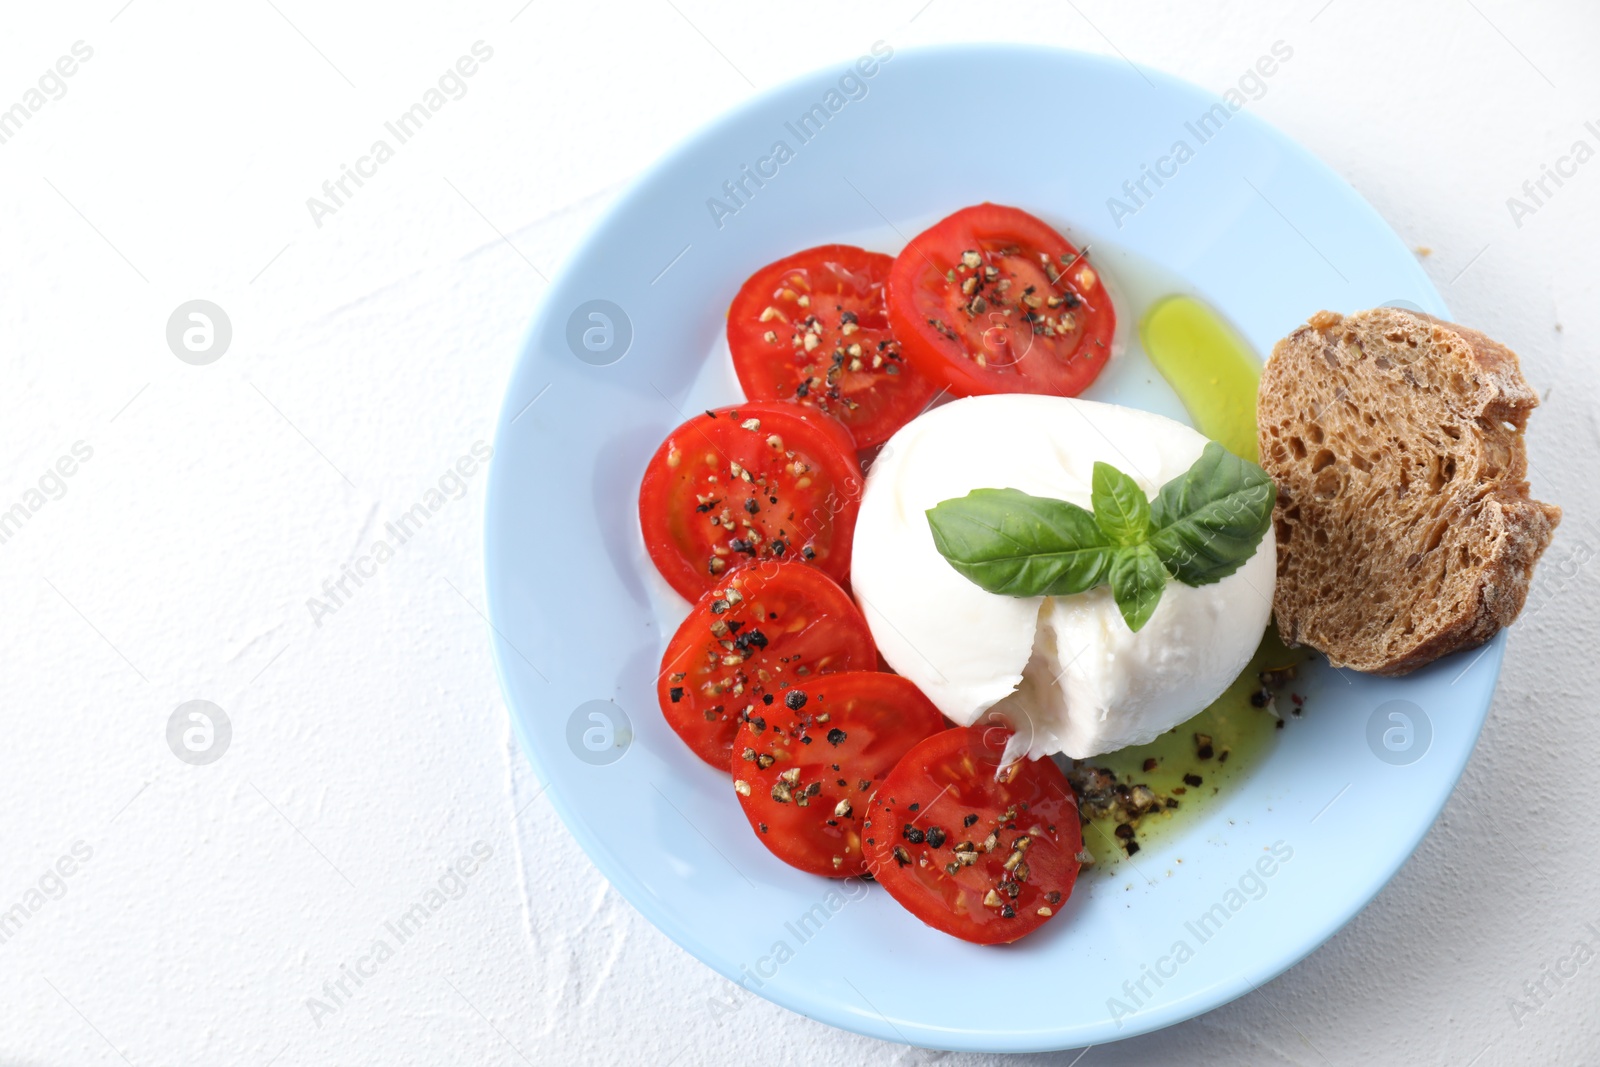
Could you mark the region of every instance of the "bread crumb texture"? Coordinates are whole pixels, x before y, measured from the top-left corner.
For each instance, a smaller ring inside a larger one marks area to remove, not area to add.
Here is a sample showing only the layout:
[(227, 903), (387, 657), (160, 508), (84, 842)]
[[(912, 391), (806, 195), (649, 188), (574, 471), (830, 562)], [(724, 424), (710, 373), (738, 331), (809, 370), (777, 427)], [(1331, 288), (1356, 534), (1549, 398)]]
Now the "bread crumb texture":
[(1560, 508), (1531, 499), (1526, 479), (1525, 424), (1538, 400), (1512, 351), (1474, 330), (1401, 309), (1380, 308), (1345, 316), (1324, 310), (1276, 345), (1261, 378), (1258, 406), (1260, 461), (1279, 486), (1275, 518), (1278, 574), (1273, 608), (1284, 641), (1312, 646), (1336, 665), (1388, 675), (1404, 674), (1449, 653), (1480, 644), (1513, 621), (1526, 600), (1532, 573), (1560, 518)]

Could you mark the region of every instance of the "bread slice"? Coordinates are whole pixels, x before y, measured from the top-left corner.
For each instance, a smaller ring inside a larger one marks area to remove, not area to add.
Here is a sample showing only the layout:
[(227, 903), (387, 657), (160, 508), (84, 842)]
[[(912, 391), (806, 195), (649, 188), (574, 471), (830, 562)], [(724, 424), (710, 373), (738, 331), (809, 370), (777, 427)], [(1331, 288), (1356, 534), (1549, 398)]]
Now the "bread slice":
[(1400, 309), (1379, 308), (1346, 316), (1323, 310), (1276, 345), (1262, 375), (1258, 400), (1260, 463), (1279, 486), (1274, 519), (1279, 563), (1273, 609), (1284, 641), (1316, 647), (1336, 665), (1387, 675), (1404, 674), (1454, 651), (1478, 645), (1512, 622), (1525, 602), (1534, 567), (1559, 521), (1561, 509), (1531, 499), (1526, 479), (1525, 422), (1539, 399), (1521, 374), (1516, 354), (1477, 331)]

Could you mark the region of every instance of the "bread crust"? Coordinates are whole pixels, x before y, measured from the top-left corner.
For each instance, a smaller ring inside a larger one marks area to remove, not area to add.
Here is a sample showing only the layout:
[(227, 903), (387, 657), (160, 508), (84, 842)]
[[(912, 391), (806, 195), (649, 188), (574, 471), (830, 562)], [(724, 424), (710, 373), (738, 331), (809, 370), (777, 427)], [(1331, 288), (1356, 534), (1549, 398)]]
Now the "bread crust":
[(1514, 620), (1526, 599), (1535, 565), (1560, 519), (1560, 509), (1531, 499), (1526, 479), (1525, 425), (1539, 398), (1522, 375), (1516, 353), (1475, 330), (1397, 308), (1379, 308), (1347, 316), (1322, 311), (1277, 344), (1262, 376), (1258, 401), (1260, 462), (1279, 486), (1275, 515), (1279, 567), (1273, 607), (1283, 640), (1316, 648), (1337, 665), (1391, 676), (1408, 673), (1444, 655), (1480, 644)]

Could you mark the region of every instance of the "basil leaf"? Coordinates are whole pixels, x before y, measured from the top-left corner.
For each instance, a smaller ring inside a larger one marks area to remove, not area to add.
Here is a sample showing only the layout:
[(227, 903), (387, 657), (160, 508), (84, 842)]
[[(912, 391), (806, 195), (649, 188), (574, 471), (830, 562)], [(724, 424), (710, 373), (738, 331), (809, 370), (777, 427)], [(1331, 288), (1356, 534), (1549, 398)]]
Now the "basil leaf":
[(1136, 633), (1149, 621), (1161, 598), (1169, 577), (1168, 573), (1156, 552), (1148, 543), (1118, 548), (1109, 575), (1112, 592), (1120, 612), (1130, 630)]
[(1149, 544), (1169, 572), (1189, 586), (1209, 585), (1236, 572), (1254, 553), (1271, 524), (1277, 488), (1270, 477), (1257, 465), (1234, 455), (1213, 441), (1186, 474), (1165, 484), (1151, 505)]
[(1150, 620), (1172, 576), (1193, 587), (1213, 583), (1235, 572), (1255, 553), (1271, 524), (1277, 487), (1262, 469), (1211, 442), (1187, 473), (1165, 484), (1152, 502), (1132, 478), (1105, 463), (1095, 463), (1092, 484), (1093, 513), (1066, 501), (1031, 496), (1016, 489), (978, 489), (961, 498), (944, 501), (926, 512), (936, 548), (956, 571), (991, 593), (1020, 597), (1073, 595), (1107, 583), (1130, 631), (1137, 632)]
[(1065, 501), (1037, 497), (1009, 488), (974, 490), (965, 497), (944, 501), (926, 512), (936, 548), (959, 573), (989, 592), (1018, 597), (1069, 595), (1093, 588), (1106, 580), (1115, 550), (1089, 511)]
[(1150, 506), (1145, 493), (1133, 479), (1113, 466), (1098, 461), (1093, 465), (1092, 486), (1092, 502), (1096, 523), (1118, 545), (1136, 545), (1146, 540), (1150, 531)]

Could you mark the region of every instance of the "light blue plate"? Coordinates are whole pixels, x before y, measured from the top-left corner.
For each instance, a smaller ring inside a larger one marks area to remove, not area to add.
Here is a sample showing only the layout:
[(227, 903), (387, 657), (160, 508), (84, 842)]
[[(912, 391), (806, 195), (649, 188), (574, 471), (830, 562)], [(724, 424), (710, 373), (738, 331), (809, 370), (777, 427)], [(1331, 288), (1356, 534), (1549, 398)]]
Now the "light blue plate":
[[(739, 399), (720, 341), (725, 305), (752, 269), (805, 246), (856, 238), (888, 251), (943, 214), (986, 199), (1030, 209), (1058, 225), (1130, 293), (1153, 277), (1175, 277), (1221, 310), (1261, 352), (1319, 308), (1349, 311), (1398, 300), (1443, 315), (1447, 309), (1404, 245), (1350, 186), (1271, 127), (1178, 80), (1110, 59), (1040, 48), (984, 45), (898, 53), (864, 77), (845, 64), (767, 93), (714, 123), (654, 166), (589, 234), (546, 295), (510, 385), (498, 429), (486, 515), (487, 591), (500, 679), (525, 751), (563, 819), (603, 874), (657, 927), (720, 973), (786, 1008), (865, 1035), (943, 1049), (1013, 1051), (1069, 1048), (1139, 1034), (1197, 1015), (1251, 991), (1306, 956), (1369, 902), (1417, 846), (1451, 792), (1480, 732), (1503, 654), (1503, 640), (1397, 680), (1322, 669), (1300, 683), (1308, 711), (1279, 733), (1277, 749), (1200, 820), (1109, 874), (1087, 870), (1065, 913), (1014, 947), (976, 948), (922, 927), (878, 889), (804, 876), (771, 857), (751, 834), (727, 782), (685, 750), (655, 707), (653, 680), (663, 645), (685, 610), (663, 587), (644, 553), (636, 518), (636, 489), (649, 454), (686, 413)], [(1172, 412), (1173, 398), (1132, 352), (1088, 395)], [(1123, 188), (1145, 165), (1173, 174), (1132, 198)], [(1161, 162), (1182, 139), (1193, 158)], [(1113, 219), (1110, 196), (1137, 210)], [(782, 140), (793, 158), (769, 158)]]

